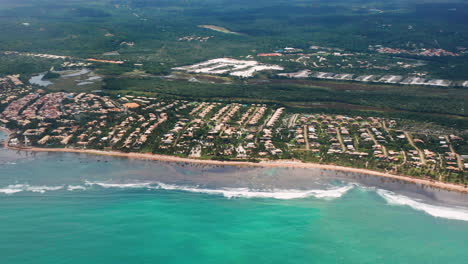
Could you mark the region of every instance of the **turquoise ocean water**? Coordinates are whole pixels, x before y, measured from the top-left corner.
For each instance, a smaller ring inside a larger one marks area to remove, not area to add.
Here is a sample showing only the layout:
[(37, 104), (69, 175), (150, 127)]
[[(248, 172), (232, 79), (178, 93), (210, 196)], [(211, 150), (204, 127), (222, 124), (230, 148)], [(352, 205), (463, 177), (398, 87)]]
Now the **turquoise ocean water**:
[(197, 166), (188, 164), (174, 164), (72, 154), (37, 154), (0, 150), (0, 263), (232, 263), (468, 263), (468, 197), (367, 176), (341, 175), (330, 172), (278, 169), (259, 169)]

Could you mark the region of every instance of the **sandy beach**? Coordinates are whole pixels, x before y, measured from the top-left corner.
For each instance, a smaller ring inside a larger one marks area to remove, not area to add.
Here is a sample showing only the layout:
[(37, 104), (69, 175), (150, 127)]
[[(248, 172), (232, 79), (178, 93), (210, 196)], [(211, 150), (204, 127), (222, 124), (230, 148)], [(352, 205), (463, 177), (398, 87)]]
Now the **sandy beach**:
[(402, 175), (396, 175), (387, 173), (364, 169), (340, 166), (312, 163), (306, 163), (298, 161), (265, 161), (257, 163), (241, 161), (227, 161), (207, 160), (184, 158), (174, 156), (144, 153), (126, 153), (115, 151), (88, 150), (84, 149), (62, 148), (50, 149), (52, 148), (15, 148), (9, 147), (10, 149), (26, 151), (41, 152), (58, 152), (79, 153), (97, 155), (109, 156), (136, 159), (151, 160), (184, 163), (194, 163), (218, 166), (229, 166), (252, 167), (287, 168), (301, 168), (305, 169), (310, 168), (327, 170), (331, 170), (356, 173), (361, 174), (389, 178), (417, 184), (429, 187), (464, 193), (468, 193), (468, 189), (464, 186), (455, 184), (441, 182), (420, 178), (411, 177)]

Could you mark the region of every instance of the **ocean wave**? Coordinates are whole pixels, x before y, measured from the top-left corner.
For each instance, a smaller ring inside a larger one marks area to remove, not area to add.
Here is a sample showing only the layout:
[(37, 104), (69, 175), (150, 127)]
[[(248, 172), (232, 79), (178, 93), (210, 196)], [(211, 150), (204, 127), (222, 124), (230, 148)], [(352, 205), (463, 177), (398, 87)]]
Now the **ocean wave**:
[(354, 187), (354, 185), (350, 185), (322, 190), (282, 190), (278, 189), (268, 190), (254, 190), (247, 188), (227, 188), (213, 189), (201, 188), (197, 186), (190, 186), (170, 184), (166, 184), (158, 182), (126, 183), (90, 182), (86, 180), (86, 185), (91, 186), (98, 186), (104, 188), (135, 189), (156, 189), (180, 191), (209, 194), (214, 195), (221, 195), (227, 198), (263, 198), (286, 199), (297, 199), (310, 197), (314, 197), (324, 199), (330, 199), (339, 198)]
[(227, 198), (262, 198), (287, 199), (296, 199), (312, 197), (327, 199), (332, 199), (340, 197), (353, 188), (353, 186), (351, 185), (323, 190), (279, 190), (277, 189), (269, 191), (252, 190), (247, 188), (232, 188), (212, 189), (208, 189), (193, 187), (158, 183), (161, 189), (170, 190), (176, 190), (199, 193), (222, 195)]
[(131, 188), (136, 189), (151, 188), (155, 188), (154, 183), (115, 183), (99, 182), (95, 182), (85, 181), (85, 184), (88, 186), (98, 186), (104, 188), (117, 188), (124, 189)]
[(19, 192), (23, 191), (22, 190), (9, 188), (2, 188), (1, 190), (0, 188), (0, 193), (7, 194), (13, 194)]
[(257, 190), (246, 188), (227, 188), (211, 189), (194, 186), (167, 184), (156, 182), (123, 183), (101, 182), (97, 182), (85, 181), (84, 185), (72, 185), (50, 186), (34, 186), (23, 184), (10, 185), (5, 188), (0, 189), (0, 193), (8, 194), (12, 194), (20, 192), (29, 192), (44, 193), (50, 191), (66, 190), (67, 191), (82, 191), (89, 190), (94, 187), (109, 189), (136, 189), (159, 190), (169, 190), (208, 194), (213, 195), (220, 195), (229, 198), (270, 198), (286, 200), (289, 199), (298, 199), (312, 197), (323, 199), (334, 199), (339, 198), (352, 189), (356, 185), (352, 184), (340, 187), (334, 187), (327, 189), (299, 190), (292, 189), (288, 190), (281, 189), (261, 190)]
[(0, 188), (0, 193), (9, 194), (11, 194), (21, 192), (29, 192), (44, 193), (48, 191), (55, 191), (63, 189), (66, 186), (33, 186), (26, 184), (17, 184), (15, 185), (10, 185), (5, 188), (1, 189)]
[(457, 220), (468, 221), (468, 209), (464, 208), (454, 207), (447, 207), (427, 204), (417, 200), (409, 198), (409, 197), (397, 194), (390, 191), (380, 189), (376, 192), (390, 204), (393, 205), (399, 205), (408, 206), (416, 210), (424, 212), (432, 216), (442, 218)]
[(84, 190), (88, 189), (84, 186), (78, 185), (68, 185), (67, 188), (68, 191), (73, 191)]

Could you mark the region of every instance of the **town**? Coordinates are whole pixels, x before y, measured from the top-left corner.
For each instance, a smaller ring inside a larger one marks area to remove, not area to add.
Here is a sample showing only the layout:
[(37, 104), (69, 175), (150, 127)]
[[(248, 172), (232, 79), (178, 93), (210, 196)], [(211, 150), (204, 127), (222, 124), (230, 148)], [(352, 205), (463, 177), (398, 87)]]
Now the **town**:
[[(315, 79), (341, 81), (349, 81), (370, 83), (429, 86), (447, 87), (451, 86), (456, 87), (468, 87), (468, 81), (464, 80), (450, 80), (437, 78), (429, 73), (425, 67), (430, 65), (430, 62), (425, 61), (423, 57), (445, 57), (450, 56), (455, 57), (466, 56), (466, 49), (460, 48), (459, 53), (454, 53), (439, 49), (422, 49), (417, 52), (406, 52), (405, 50), (386, 48), (380, 45), (370, 46), (369, 49), (372, 53), (349, 52), (342, 49), (312, 45), (306, 50), (288, 47), (281, 49), (271, 53), (259, 53), (255, 56), (263, 62), (282, 64), (286, 63), (296, 65), (297, 71), (275, 74), (283, 78), (303, 79), (308, 78)], [(420, 57), (421, 59), (385, 56), (385, 54), (408, 54)], [(248, 56), (249, 60), (254, 56)]]
[(464, 182), (468, 166), (466, 153), (458, 153), (467, 140), (458, 135), (446, 134), (435, 131), (431, 134), (402, 129), (399, 120), (368, 116), (353, 116), (318, 113), (296, 113), (281, 105), (270, 104), (210, 102), (126, 95), (113, 98), (97, 93), (70, 93), (60, 92), (50, 93), (26, 86), (13, 76), (1, 79), (1, 103), (0, 125), (13, 131), (7, 143), (11, 148), (27, 148), (31, 147), (92, 149), (151, 153), (201, 159), (232, 160), (243, 160), (255, 162), (264, 162), (270, 160), (293, 160), (358, 167), (413, 176), (427, 176), (441, 181)]
[(411, 76), (405, 77), (401, 75), (372, 75), (374, 74), (366, 75), (361, 75), (355, 76), (355, 74), (343, 73), (317, 72), (313, 72), (309, 70), (302, 70), (302, 71), (291, 73), (281, 73), (277, 75), (280, 76), (290, 78), (310, 78), (328, 80), (346, 81), (367, 82), (387, 84), (414, 85), (422, 85), (433, 86), (446, 87), (451, 86), (468, 87), (468, 81), (462, 81), (456, 82), (448, 80), (442, 79), (429, 79), (423, 78), (416, 76)]

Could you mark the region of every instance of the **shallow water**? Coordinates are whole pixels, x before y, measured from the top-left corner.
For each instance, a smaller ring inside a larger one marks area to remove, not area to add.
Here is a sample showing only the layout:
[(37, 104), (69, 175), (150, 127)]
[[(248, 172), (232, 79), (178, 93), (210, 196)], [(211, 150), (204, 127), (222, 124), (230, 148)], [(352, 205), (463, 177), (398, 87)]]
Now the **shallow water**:
[(29, 80), (29, 83), (32, 84), (44, 87), (46, 87), (53, 84), (52, 82), (47, 80), (43, 80), (43, 78), (45, 75), (44, 73), (36, 76), (32, 76)]
[(31, 153), (0, 150), (0, 253), (3, 263), (444, 263), (467, 263), (468, 212), (466, 195), (445, 192), (375, 177), (316, 170), (275, 169), (220, 167), (147, 161), (64, 153)]

